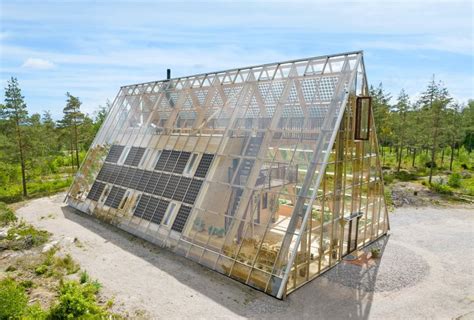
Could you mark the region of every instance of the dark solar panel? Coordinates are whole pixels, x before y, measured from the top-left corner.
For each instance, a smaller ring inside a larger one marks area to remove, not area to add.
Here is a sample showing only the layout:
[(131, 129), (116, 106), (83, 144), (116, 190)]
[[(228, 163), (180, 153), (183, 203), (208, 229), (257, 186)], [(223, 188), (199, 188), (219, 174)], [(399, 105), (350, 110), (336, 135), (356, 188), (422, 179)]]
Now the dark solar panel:
[(180, 177), (175, 175), (171, 175), (170, 179), (169, 179), (168, 183), (165, 188), (163, 195), (163, 197), (171, 199), (172, 198), (175, 191), (178, 186), (178, 185), (180, 178)]
[(126, 159), (124, 163), (126, 165), (134, 166), (138, 166), (141, 160), (146, 149), (147, 148), (137, 147), (131, 147), (130, 151), (128, 154)]
[(98, 201), (105, 187), (105, 184), (101, 182), (95, 181), (92, 186), (87, 196), (87, 198), (95, 201)]
[(126, 189), (121, 188), (114, 186), (113, 186), (104, 204), (113, 208), (118, 208), (126, 191)]
[(150, 176), (146, 185), (144, 192), (149, 193), (151, 194), (155, 188), (156, 184), (157, 184), (161, 174), (162, 173), (158, 172), (152, 171), (154, 172), (150, 172)]
[(163, 171), (172, 172), (175, 167), (179, 157), (180, 153), (180, 151), (171, 151), (171, 153), (165, 166), (163, 170)]
[[(128, 169), (124, 178), (124, 181), (123, 186), (127, 188), (132, 188), (131, 185), (131, 183), (133, 179), (137, 174), (137, 170), (139, 169), (133, 168), (128, 168)], [(133, 189), (135, 189), (134, 187)]]
[(133, 189), (138, 190), (138, 187), (143, 174), (144, 174), (144, 170), (136, 169), (134, 171), (133, 177), (132, 175), (129, 185), (129, 188)]
[(170, 175), (166, 173), (162, 173), (158, 182), (156, 185), (154, 191), (153, 189), (153, 194), (160, 196), (162, 195), (165, 188), (168, 183), (169, 179), (170, 179)]
[(173, 173), (182, 174), (187, 163), (190, 157), (191, 153), (189, 152), (181, 152), (178, 158), (176, 165), (173, 170)]
[(206, 175), (213, 160), (214, 156), (213, 154), (205, 154), (207, 153), (203, 154), (200, 162), (197, 168), (195, 173), (195, 177), (205, 178)]
[(111, 182), (113, 173), (116, 166), (116, 165), (105, 163), (104, 163), (97, 177), (98, 180), (101, 180), (107, 182)]
[(202, 184), (202, 180), (194, 179), (193, 179), (183, 200), (183, 202), (190, 204), (194, 204), (194, 202), (200, 190)]
[(105, 162), (104, 164), (100, 170), (96, 178), (96, 179), (101, 180), (103, 180), (106, 173), (106, 165), (107, 165)]
[(141, 218), (145, 212), (149, 201), (151, 198), (151, 196), (146, 195), (142, 194), (138, 203), (133, 214), (138, 217)]
[(150, 199), (147, 205), (144, 213), (142, 217), (144, 219), (150, 221), (152, 218), (160, 201), (161, 200), (155, 197), (150, 197)]
[(127, 173), (129, 168), (127, 167), (120, 167), (120, 168), (117, 175), (115, 180), (114, 183), (115, 184), (120, 186), (124, 186), (125, 181)]
[(188, 206), (182, 205), (181, 206), (178, 212), (171, 228), (173, 230), (181, 233), (187, 221), (192, 208)]
[(152, 175), (152, 171), (148, 171), (144, 170), (142, 175), (139, 181), (137, 188), (137, 190), (142, 191), (144, 191), (147, 184)]
[(192, 180), (191, 178), (183, 177), (181, 177), (180, 182), (179, 180), (178, 186), (174, 193), (173, 198), (174, 200), (178, 201), (182, 201)]
[(156, 164), (155, 169), (156, 170), (160, 170), (161, 172), (164, 168), (169, 157), (171, 153), (171, 151), (169, 150), (163, 150)]
[(112, 145), (107, 156), (105, 160), (106, 162), (117, 163), (124, 149), (124, 146), (118, 145)]
[(151, 221), (157, 224), (160, 224), (163, 218), (169, 204), (169, 201), (168, 201), (161, 199), (158, 206), (157, 206), (154, 214), (151, 219)]
[(115, 182), (119, 177), (121, 169), (121, 166), (115, 165), (113, 165), (110, 175), (108, 178), (107, 182), (114, 184), (115, 184)]

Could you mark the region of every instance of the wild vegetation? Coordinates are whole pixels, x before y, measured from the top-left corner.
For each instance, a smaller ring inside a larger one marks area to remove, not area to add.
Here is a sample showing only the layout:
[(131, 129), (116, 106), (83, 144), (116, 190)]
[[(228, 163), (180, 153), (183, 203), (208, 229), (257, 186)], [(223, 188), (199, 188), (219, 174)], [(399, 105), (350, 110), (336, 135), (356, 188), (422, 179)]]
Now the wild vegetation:
[[(467, 104), (461, 104), (453, 100), (447, 88), (433, 78), (417, 99), (411, 99), (402, 88), (397, 98), (392, 98), (392, 94), (383, 89), (382, 84), (370, 88), (374, 116), (380, 147), (380, 152), (386, 183), (396, 180), (422, 180), (427, 177), (426, 183), (433, 191), (448, 194), (456, 193), (474, 196), (474, 181), (472, 174), (474, 163), (472, 152), (474, 145), (474, 100), (470, 100)], [(80, 99), (68, 92), (66, 96), (62, 119), (54, 120), (47, 110), (41, 115), (36, 113), (30, 115), (17, 79), (11, 78), (5, 89), (5, 102), (0, 107), (0, 200), (9, 203), (19, 201), (25, 198), (45, 195), (57, 192), (68, 187), (105, 117), (108, 108), (100, 107), (93, 117), (82, 112)]]
[(90, 277), (84, 269), (80, 272), (80, 266), (70, 255), (62, 252), (59, 245), (50, 245), (50, 234), (43, 230), (39, 230), (23, 221), (19, 221), (13, 212), (4, 203), (0, 203), (0, 220), (2, 224), (0, 228), (0, 319), (101, 319), (122, 318), (109, 310), (113, 304), (112, 300), (104, 301), (100, 295), (101, 284)]

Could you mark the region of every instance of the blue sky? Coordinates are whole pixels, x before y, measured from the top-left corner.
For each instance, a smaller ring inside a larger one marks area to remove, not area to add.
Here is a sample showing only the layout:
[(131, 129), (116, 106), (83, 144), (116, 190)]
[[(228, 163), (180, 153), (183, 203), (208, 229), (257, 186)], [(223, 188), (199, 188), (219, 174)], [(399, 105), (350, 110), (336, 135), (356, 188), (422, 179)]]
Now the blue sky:
[[(433, 74), (446, 85), (454, 98), (462, 103), (474, 97), (474, 17), (473, 1), (261, 1), (110, 1), (17, 1), (0, 0), (0, 78), (3, 89), (11, 76), (17, 77), (31, 113), (50, 110), (55, 118), (59, 118), (65, 103), (65, 93), (69, 91), (83, 100), (83, 110), (91, 114), (108, 99), (113, 100), (120, 86), (165, 78), (166, 68), (172, 68), (172, 77), (263, 63), (363, 49), (369, 82), (376, 85), (380, 82), (396, 97), (402, 87), (415, 99), (426, 86)], [(0, 100), (5, 99), (1, 90)]]

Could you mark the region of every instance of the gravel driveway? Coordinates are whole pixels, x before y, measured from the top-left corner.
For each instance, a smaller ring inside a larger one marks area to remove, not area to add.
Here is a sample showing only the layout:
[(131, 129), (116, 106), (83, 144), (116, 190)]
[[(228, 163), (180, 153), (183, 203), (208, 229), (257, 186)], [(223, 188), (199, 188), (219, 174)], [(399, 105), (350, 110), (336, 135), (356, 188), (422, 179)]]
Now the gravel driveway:
[[(53, 233), (54, 239), (63, 245), (92, 277), (101, 281), (105, 294), (115, 297), (115, 310), (128, 314), (133, 318), (174, 319), (233, 319), (242, 318), (267, 319), (474, 319), (474, 208), (400, 208), (391, 214), (391, 233), (374, 245), (383, 249), (380, 260), (362, 266), (344, 262), (290, 295), (285, 301), (280, 301), (160, 248), (156, 247), (96, 220), (77, 213), (62, 203), (63, 193), (52, 197), (32, 200), (19, 209), (17, 213), (28, 221)], [(83, 244), (79, 247), (72, 242), (75, 237)]]

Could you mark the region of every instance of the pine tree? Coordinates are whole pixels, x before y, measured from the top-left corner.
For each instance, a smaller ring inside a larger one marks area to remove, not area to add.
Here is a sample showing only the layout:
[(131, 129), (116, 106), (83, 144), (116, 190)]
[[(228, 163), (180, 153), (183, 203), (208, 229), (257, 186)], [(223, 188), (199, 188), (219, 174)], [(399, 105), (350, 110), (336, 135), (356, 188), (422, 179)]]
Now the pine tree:
[(396, 130), (397, 134), (396, 133), (395, 139), (397, 143), (397, 150), (398, 148), (397, 159), (398, 163), (397, 168), (397, 172), (399, 172), (401, 167), (401, 162), (403, 154), (403, 149), (405, 145), (406, 141), (406, 132), (408, 122), (407, 119), (408, 112), (410, 111), (410, 106), (409, 97), (403, 89), (402, 89), (397, 100), (397, 104), (393, 107), (397, 115), (395, 123)]
[(384, 91), (382, 83), (381, 82), (377, 88), (370, 86), (369, 91), (372, 98), (372, 111), (378, 137), (380, 147), (382, 151), (382, 157), (384, 157), (383, 146), (386, 146), (390, 141), (392, 137), (392, 130), (390, 118), (391, 117), (390, 112), (389, 102), (391, 98), (391, 94)]
[(5, 105), (2, 105), (0, 112), (0, 117), (13, 125), (16, 136), (17, 147), (21, 169), (22, 183), (23, 197), (28, 195), (27, 189), (25, 158), (25, 146), (23, 138), (23, 131), (22, 126), (24, 126), (28, 119), (28, 114), (26, 104), (22, 95), (17, 79), (12, 77), (7, 83), (7, 87), (5, 89)]
[(427, 112), (429, 121), (429, 125), (425, 126), (430, 132), (430, 143), (431, 155), (429, 179), (429, 183), (432, 183), (433, 170), (436, 164), (435, 158), (437, 150), (439, 146), (439, 136), (444, 124), (442, 116), (447, 106), (451, 100), (448, 90), (444, 87), (441, 82), (436, 83), (434, 74), (432, 80), (428, 85), (426, 91), (422, 93), (419, 102)]
[(454, 153), (455, 147), (459, 148), (459, 145), (465, 136), (465, 129), (463, 125), (462, 116), (462, 107), (459, 103), (455, 103), (447, 111), (446, 117), (448, 121), (448, 127), (446, 131), (447, 135), (447, 142), (449, 145), (451, 150), (450, 161), (450, 171), (454, 170), (453, 169)]
[(78, 129), (84, 120), (84, 114), (80, 110), (81, 102), (78, 97), (72, 96), (68, 91), (66, 94), (67, 98), (66, 105), (63, 110), (64, 116), (61, 122), (64, 127), (70, 129), (70, 141), (72, 162), (74, 162), (74, 152), (75, 154), (75, 159), (77, 168), (79, 168), (80, 163), (79, 160), (79, 144)]

